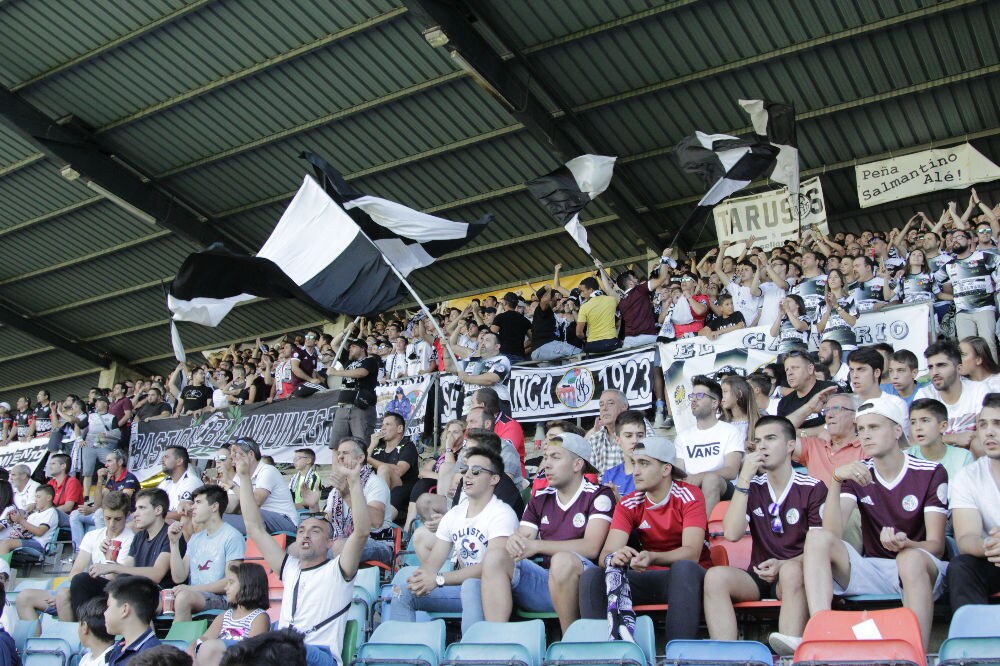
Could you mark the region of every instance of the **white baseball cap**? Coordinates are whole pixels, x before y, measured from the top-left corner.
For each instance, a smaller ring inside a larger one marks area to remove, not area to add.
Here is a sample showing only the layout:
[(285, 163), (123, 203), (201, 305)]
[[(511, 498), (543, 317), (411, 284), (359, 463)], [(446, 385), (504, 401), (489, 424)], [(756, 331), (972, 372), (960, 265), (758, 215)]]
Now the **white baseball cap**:
[(907, 421), (907, 416), (901, 405), (885, 396), (881, 396), (870, 400), (863, 401), (856, 411), (856, 418), (871, 414), (877, 414), (883, 416), (904, 427)]

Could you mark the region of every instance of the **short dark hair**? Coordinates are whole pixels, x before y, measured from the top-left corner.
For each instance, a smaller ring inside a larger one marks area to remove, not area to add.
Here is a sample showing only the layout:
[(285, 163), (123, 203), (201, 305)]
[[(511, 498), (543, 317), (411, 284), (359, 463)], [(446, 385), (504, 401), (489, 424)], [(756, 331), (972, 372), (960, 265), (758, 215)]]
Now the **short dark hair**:
[(788, 440), (792, 440), (796, 438), (796, 430), (794, 425), (786, 417), (773, 415), (765, 415), (758, 419), (754, 427), (755, 430), (765, 425), (776, 424), (781, 428), (782, 435)]
[(957, 344), (947, 338), (942, 337), (937, 340), (928, 346), (924, 353), (925, 358), (928, 359), (935, 355), (945, 355), (953, 364), (957, 366), (961, 364), (961, 353)]
[(310, 458), (313, 463), (315, 463), (316, 456), (315, 451), (309, 448), (301, 448), (295, 450), (294, 453), (302, 454)]
[(228, 494), (221, 486), (214, 484), (205, 484), (195, 490), (192, 494), (192, 499), (196, 498), (204, 494), (206, 502), (210, 505), (215, 503), (218, 507), (218, 512), (220, 516), (224, 515), (226, 509), (228, 504)]
[(726, 301), (732, 301), (733, 299), (732, 295), (728, 293), (723, 293), (718, 296), (718, 305), (722, 305)]
[(388, 418), (396, 421), (399, 426), (405, 427), (406, 422), (402, 415), (392, 411), (388, 411), (383, 415), (383, 419)]
[[(562, 429), (564, 433), (567, 432), (583, 436), (585, 435), (585, 431), (573, 422), (568, 420), (552, 420), (544, 423), (544, 428), (546, 431), (554, 427), (557, 427)], [(622, 417), (619, 414), (619, 419)]]
[(579, 286), (592, 290), (599, 290), (600, 286), (596, 278), (590, 276), (583, 279), (579, 284)]
[(894, 352), (891, 357), (891, 360), (899, 363), (904, 363), (912, 370), (918, 369), (919, 363), (915, 354), (909, 350), (905, 349), (903, 349)]
[(691, 379), (692, 387), (697, 386), (701, 386), (708, 389), (714, 399), (721, 402), (722, 394), (721, 385), (706, 375), (697, 375)]
[(869, 346), (867, 347), (859, 347), (858, 349), (851, 351), (848, 357), (848, 363), (867, 365), (874, 369), (879, 371), (880, 375), (884, 370), (884, 356), (873, 347)]
[(487, 447), (479, 445), (477, 446), (474, 445), (466, 452), (465, 457), (466, 463), (472, 456), (480, 456), (489, 459), (491, 468), (493, 471), (502, 477), (505, 473), (505, 469), (502, 458), (499, 452)]
[(863, 261), (869, 268), (874, 271), (875, 265), (874, 259), (866, 255), (860, 255), (854, 259), (861, 258)]
[(842, 354), (843, 348), (840, 342), (834, 339), (823, 339), (820, 344), (827, 344), (831, 346), (838, 355)]
[(193, 661), (190, 655), (173, 645), (162, 644), (142, 651), (136, 654), (129, 661), (130, 666), (191, 666)]
[(36, 492), (40, 491), (49, 495), (51, 500), (54, 501), (55, 495), (55, 489), (50, 485), (46, 484), (44, 485), (40, 485), (36, 490)]
[(248, 609), (260, 609), (267, 610), (270, 604), (267, 574), (263, 566), (255, 562), (237, 562), (229, 565), (229, 569), (237, 578), (240, 589), (234, 602), (230, 604), (232, 607), (241, 606)]
[(165, 518), (169, 508), (169, 497), (165, 491), (159, 488), (147, 488), (141, 490), (136, 493), (135, 498), (136, 503), (139, 499), (146, 498), (154, 509), (158, 507), (161, 509), (160, 516)]
[(502, 449), (502, 442), (500, 437), (494, 431), (483, 429), (469, 429), (466, 434), (466, 439), (475, 446), (489, 448), (496, 451), (499, 456)]
[(1000, 393), (990, 392), (992, 393), (987, 393), (984, 397), (982, 405), (983, 408), (993, 408), (1000, 409)]
[(639, 425), (645, 428), (645, 418), (642, 412), (635, 410), (627, 410), (618, 415), (615, 422), (615, 433), (618, 434), (624, 425)]
[(177, 445), (171, 445), (165, 449), (173, 452), (175, 456), (179, 458), (184, 462), (185, 466), (190, 466), (190, 456), (188, 451), (185, 447)]
[(51, 456), (51, 460), (57, 461), (61, 462), (68, 470), (71, 464), (71, 459), (69, 455), (61, 453), (58, 453)]
[(752, 373), (746, 377), (747, 382), (752, 386), (756, 386), (760, 392), (767, 396), (770, 394), (772, 383), (771, 377), (763, 373)]
[(879, 352), (884, 354), (890, 356), (895, 352), (894, 347), (890, 344), (886, 342), (879, 342), (872, 345), (872, 348)]
[(501, 412), (501, 402), (498, 394), (495, 389), (488, 387), (483, 387), (475, 391), (476, 400), (484, 406), (491, 412), (496, 415)]
[(100, 595), (87, 600), (74, 609), (74, 614), (78, 622), (87, 626), (90, 632), (95, 638), (103, 643), (111, 643), (114, 639), (112, 635), (108, 633), (105, 622), (104, 614), (107, 607), (107, 599), (105, 595)]
[(909, 413), (912, 416), (915, 411), (927, 411), (931, 413), (938, 422), (949, 422), (947, 407), (942, 402), (936, 399), (927, 398), (915, 399), (910, 406)]
[(121, 511), (127, 516), (129, 512), (131, 503), (131, 498), (119, 491), (111, 491), (104, 495), (102, 502), (102, 510)]
[(139, 620), (144, 624), (149, 624), (155, 615), (159, 600), (159, 587), (151, 580), (143, 576), (127, 575), (119, 575), (106, 586), (106, 592), (109, 597), (113, 597), (120, 603), (128, 603)]
[(225, 651), (219, 666), (257, 666), (261, 664), (285, 664), (298, 666), (306, 663), (306, 650), (303, 634), (291, 628), (268, 632), (240, 641)]

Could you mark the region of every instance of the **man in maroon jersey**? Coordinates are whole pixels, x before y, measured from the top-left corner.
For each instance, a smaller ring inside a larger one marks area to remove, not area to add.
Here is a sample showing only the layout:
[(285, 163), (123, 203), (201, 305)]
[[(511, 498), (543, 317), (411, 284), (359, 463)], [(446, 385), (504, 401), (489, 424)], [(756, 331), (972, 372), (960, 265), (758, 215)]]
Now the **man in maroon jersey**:
[[(834, 471), (829, 489), (822, 529), (810, 531), (806, 541), (804, 560), (805, 591), (811, 615), (830, 608), (833, 594), (849, 596), (864, 594), (903, 594), (903, 604), (915, 613), (920, 624), (925, 650), (928, 645), (935, 599), (941, 594), (947, 564), (941, 561), (945, 548), (945, 527), (948, 509), (948, 480), (945, 468), (931, 461), (919, 460), (904, 453), (897, 445), (906, 416), (896, 403), (878, 398), (860, 404), (857, 413), (856, 422), (866, 461), (848, 463)], [(860, 511), (864, 556), (840, 538), (846, 519), (855, 508)], [(772, 634), (772, 647), (776, 643), (793, 652), (801, 638)]]
[[(600, 552), (609, 531), (615, 502), (612, 489), (586, 481), (583, 474), (595, 471), (590, 462), (591, 444), (581, 436), (567, 432), (557, 436), (546, 446), (542, 466), (550, 483), (534, 495), (524, 512), (517, 532), (507, 540), (505, 549), (489, 549), (485, 555), (482, 577), (482, 596), (484, 617), (488, 621), (508, 622), (514, 601), (522, 609), (534, 612), (556, 611), (564, 633), (579, 615), (579, 581), (584, 569), (595, 566), (593, 561)], [(542, 555), (542, 564), (535, 563), (532, 558)]]
[[(616, 506), (609, 534), (599, 559), (602, 563), (612, 553), (611, 566), (628, 568), (627, 577), (635, 604), (669, 604), (666, 620), (666, 640), (696, 638), (701, 609), (703, 578), (712, 561), (705, 541), (707, 517), (701, 489), (678, 480), (686, 474), (675, 466), (676, 450), (673, 442), (665, 437), (646, 436), (633, 449), (635, 492), (624, 496)], [(608, 613), (605, 570), (602, 566), (585, 569), (580, 582), (580, 609), (582, 618), (603, 619)], [(633, 530), (639, 534), (640, 550), (630, 547), (628, 543)]]
[(735, 542), (743, 538), (748, 522), (753, 541), (750, 568), (745, 570), (727, 566), (713, 567), (707, 572), (704, 587), (704, 612), (711, 639), (736, 641), (738, 634), (733, 602), (754, 601), (771, 598), (783, 599), (778, 622), (779, 631), (787, 635), (801, 635), (809, 616), (803, 595), (789, 595), (785, 592), (792, 588), (801, 589), (803, 582), (801, 559), (808, 530), (822, 527), (822, 508), (828, 494), (824, 482), (792, 469), (791, 457), (796, 445), (795, 427), (784, 417), (764, 416), (756, 424), (753, 438), (754, 450), (747, 454), (736, 481), (736, 489), (723, 522), (725, 538)]

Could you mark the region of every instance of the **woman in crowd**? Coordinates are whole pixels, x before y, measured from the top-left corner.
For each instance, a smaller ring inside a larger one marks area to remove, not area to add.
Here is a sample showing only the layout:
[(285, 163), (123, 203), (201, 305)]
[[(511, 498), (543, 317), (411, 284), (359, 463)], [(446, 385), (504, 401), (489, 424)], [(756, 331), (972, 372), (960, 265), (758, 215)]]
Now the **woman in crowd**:
[(986, 340), (977, 336), (968, 336), (960, 341), (961, 363), (959, 367), (959, 373), (970, 380), (985, 383), (989, 392), (1000, 392), (1000, 366), (994, 359)]
[[(852, 307), (846, 287), (844, 274), (838, 269), (833, 269), (828, 272), (825, 300), (818, 305), (816, 327), (821, 340), (833, 340), (839, 343), (844, 351), (849, 351), (858, 348), (853, 328), (857, 321), (856, 314), (852, 311)], [(851, 261), (844, 264), (849, 266)]]
[(805, 349), (808, 344), (810, 325), (806, 312), (805, 304), (801, 296), (793, 294), (785, 297), (782, 301), (780, 315), (772, 324), (770, 331), (770, 335), (779, 339), (778, 353), (783, 354), (796, 349)]
[(905, 269), (902, 275), (893, 280), (884, 278), (883, 295), (886, 301), (892, 301), (906, 304), (921, 302), (934, 302), (936, 293), (940, 290), (938, 283), (934, 279), (927, 264), (924, 251), (920, 249), (912, 249), (907, 256)]
[(746, 379), (738, 375), (728, 375), (721, 380), (722, 396), (721, 404), (722, 414), (721, 420), (731, 423), (740, 429), (745, 445), (749, 445), (752, 440), (754, 427), (759, 417), (759, 412), (753, 392)]

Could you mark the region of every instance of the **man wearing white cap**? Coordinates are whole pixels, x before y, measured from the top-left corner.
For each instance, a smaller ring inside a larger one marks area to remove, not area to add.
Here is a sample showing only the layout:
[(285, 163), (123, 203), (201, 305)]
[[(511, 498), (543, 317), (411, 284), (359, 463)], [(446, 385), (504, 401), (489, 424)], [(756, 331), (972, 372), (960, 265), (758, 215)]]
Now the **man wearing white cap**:
[[(705, 543), (707, 520), (703, 493), (698, 488), (679, 480), (687, 476), (683, 470), (675, 466), (676, 454), (674, 443), (666, 437), (646, 436), (633, 449), (635, 491), (622, 498), (615, 508), (610, 531), (598, 563), (627, 570), (625, 574), (635, 604), (669, 604), (666, 620), (666, 640), (696, 638), (701, 611), (703, 578), (712, 561)], [(595, 567), (585, 570), (580, 580), (580, 609), (582, 618), (603, 619), (609, 614), (606, 569)], [(640, 551), (627, 544), (634, 531), (639, 535)]]
[[(919, 619), (925, 650), (929, 642), (934, 600), (941, 594), (947, 564), (941, 561), (945, 548), (945, 527), (948, 509), (948, 479), (946, 470), (935, 462), (917, 459), (904, 453), (897, 444), (907, 416), (897, 403), (878, 398), (860, 404), (855, 417), (862, 449), (868, 460), (848, 463), (835, 470), (829, 487), (822, 529), (810, 531), (806, 539), (803, 568), (807, 601), (810, 614), (830, 609), (833, 594), (850, 596), (862, 594), (903, 594), (903, 602)], [(860, 511), (864, 556), (841, 539), (844, 525), (854, 508)], [(787, 635), (783, 649), (794, 651), (801, 639)], [(772, 634), (772, 647), (782, 643), (779, 636)]]
[[(535, 494), (525, 510), (516, 533), (508, 538), (505, 549), (487, 549), (482, 574), (482, 596), (484, 617), (488, 621), (508, 622), (514, 600), (521, 609), (533, 612), (557, 612), (564, 633), (579, 614), (579, 581), (584, 569), (595, 566), (593, 560), (598, 556), (609, 531), (615, 502), (612, 489), (586, 481), (583, 474), (595, 471), (591, 463), (592, 445), (580, 435), (565, 432), (553, 438), (545, 448), (542, 467), (550, 484)], [(535, 556), (542, 556), (541, 565), (532, 560)]]

